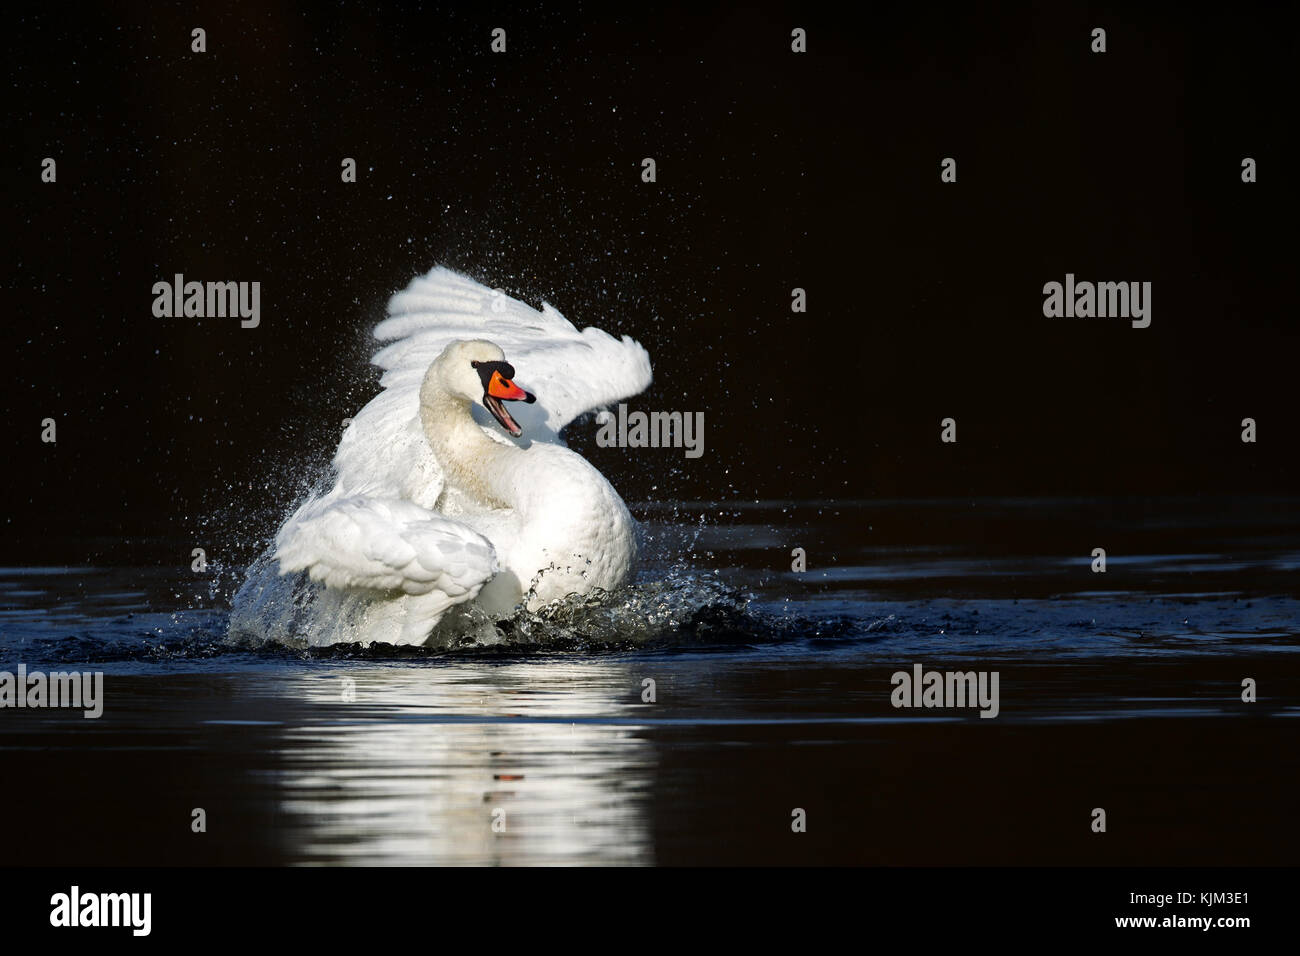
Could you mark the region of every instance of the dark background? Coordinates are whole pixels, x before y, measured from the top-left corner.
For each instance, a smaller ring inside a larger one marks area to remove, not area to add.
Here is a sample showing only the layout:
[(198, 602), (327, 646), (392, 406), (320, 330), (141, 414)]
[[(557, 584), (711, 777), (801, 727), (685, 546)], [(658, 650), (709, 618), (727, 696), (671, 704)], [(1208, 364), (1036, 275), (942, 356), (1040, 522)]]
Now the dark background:
[[(59, 536), (111, 541), (230, 525), (262, 535), (328, 459), (346, 418), (376, 391), (368, 336), (392, 292), (440, 262), (536, 304), (545, 297), (576, 323), (634, 335), (651, 351), (656, 383), (633, 407), (706, 412), (706, 455), (595, 448), (590, 421), (570, 435), (630, 500), (1026, 495), (1280, 494), (1294, 491), (1295, 189), (1283, 136), (1292, 122), (1296, 38), (1278, 14), (1240, 4), (1213, 14), (1173, 5), (1138, 11), (1094, 5), (879, 9), (876, 5), (709, 10), (702, 5), (544, 8), (211, 5), (138, 3), (8, 14), (4, 161), (5, 553), (24, 556)], [(190, 279), (262, 282), (262, 327), (243, 331), (237, 319), (154, 319), (151, 286), (180, 272)], [(1088, 280), (1152, 281), (1153, 323), (1042, 317), (1042, 285), (1069, 272)], [(939, 443), (939, 420), (958, 419), (959, 444)], [(792, 27), (808, 29), (810, 53), (789, 52)], [(808, 289), (808, 314), (790, 314), (793, 286)], [(41, 418), (58, 420), (58, 445), (40, 443)], [(1259, 444), (1239, 442), (1244, 416), (1259, 421)], [(488, 52), (492, 27), (507, 29), (508, 53)], [(340, 182), (342, 157), (358, 159), (359, 183)], [(1089, 52), (1092, 27), (1107, 28), (1108, 53)], [(957, 158), (958, 183), (941, 184), (939, 161)], [(58, 160), (58, 184), (40, 182), (42, 157)], [(208, 53), (190, 53), (190, 29), (206, 28)], [(1240, 182), (1242, 157), (1257, 159), (1259, 183)], [(658, 183), (639, 181), (644, 156), (657, 159)]]

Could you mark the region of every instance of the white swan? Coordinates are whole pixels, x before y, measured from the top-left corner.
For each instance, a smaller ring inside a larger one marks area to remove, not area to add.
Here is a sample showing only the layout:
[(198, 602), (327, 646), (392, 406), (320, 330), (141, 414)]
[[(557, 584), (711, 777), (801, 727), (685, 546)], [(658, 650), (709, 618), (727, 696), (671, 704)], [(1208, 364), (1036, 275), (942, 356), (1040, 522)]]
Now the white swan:
[[(590, 463), (563, 445), (560, 430), (579, 415), (639, 393), (652, 381), (648, 353), (637, 343), (590, 327), (580, 332), (548, 303), (539, 311), (445, 268), (436, 268), (390, 300), (389, 317), (375, 328), (375, 338), (393, 341), (371, 359), (384, 370), (381, 392), (359, 412), (345, 430), (333, 462), (338, 479), (330, 492), (309, 499), (287, 520), (277, 535), (275, 555), (282, 575), (306, 570), (354, 618), (361, 607), (365, 641), (423, 644), (450, 607), (473, 603), (493, 616), (506, 616), (531, 592), (530, 608), (567, 595), (617, 587), (636, 558), (635, 524), (612, 486)], [(521, 378), (535, 394), (514, 383), (516, 361)], [(522, 402), (507, 412), (504, 401)]]

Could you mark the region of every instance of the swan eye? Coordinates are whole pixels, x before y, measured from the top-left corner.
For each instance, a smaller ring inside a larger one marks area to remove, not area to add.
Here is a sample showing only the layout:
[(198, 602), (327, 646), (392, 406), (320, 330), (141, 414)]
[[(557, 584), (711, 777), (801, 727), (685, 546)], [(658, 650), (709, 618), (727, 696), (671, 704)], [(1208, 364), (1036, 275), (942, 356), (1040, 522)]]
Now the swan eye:
[(502, 361), (471, 361), (473, 366), (477, 372), (482, 383), (485, 393), (489, 390), (495, 380), (503, 380), (507, 387), (515, 375), (515, 369), (510, 363)]

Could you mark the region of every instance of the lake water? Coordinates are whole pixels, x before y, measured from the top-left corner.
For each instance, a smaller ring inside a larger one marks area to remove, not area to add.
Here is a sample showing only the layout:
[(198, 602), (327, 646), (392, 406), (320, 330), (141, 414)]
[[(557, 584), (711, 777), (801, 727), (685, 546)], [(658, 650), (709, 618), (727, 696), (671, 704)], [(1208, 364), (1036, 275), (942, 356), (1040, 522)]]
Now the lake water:
[[(645, 558), (634, 584), (611, 598), (509, 623), (492, 639), (439, 650), (351, 645), (315, 648), (229, 637), (235, 567), (214, 576), (191, 571), (189, 542), (145, 539), (94, 565), (0, 568), (0, 670), (104, 672), (104, 716), (92, 721), (69, 709), (0, 709), (11, 863), (554, 864), (861, 863), (872, 864), (1289, 864), (1297, 858), (1295, 761), (1300, 699), (1300, 500), (982, 500), (692, 503), (633, 507), (645, 530)], [(895, 708), (893, 674), (922, 670), (998, 672), (998, 716), (988, 720), (975, 708)], [(791, 572), (793, 548), (806, 549), (807, 571)], [(1106, 810), (1107, 832), (1092, 832), (1093, 809)], [(205, 811), (207, 833), (191, 832), (194, 809)], [(1106, 549), (1106, 573), (1091, 570), (1096, 547)], [(1258, 701), (1242, 702), (1245, 679), (1256, 682)]]

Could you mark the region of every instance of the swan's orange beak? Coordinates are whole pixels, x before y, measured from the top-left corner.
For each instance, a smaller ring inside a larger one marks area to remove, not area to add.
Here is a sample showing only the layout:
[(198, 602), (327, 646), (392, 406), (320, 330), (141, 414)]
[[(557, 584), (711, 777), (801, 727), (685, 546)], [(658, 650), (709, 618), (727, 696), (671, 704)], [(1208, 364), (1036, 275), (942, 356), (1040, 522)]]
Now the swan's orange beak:
[(502, 376), (501, 371), (494, 371), (487, 387), (487, 393), (492, 397), (505, 400), (520, 400), (530, 403), (535, 402), (535, 396), (519, 387), (510, 380)]
[[(536, 401), (535, 396), (514, 384), (510, 377), (514, 374), (513, 367), (505, 363), (492, 363), (501, 367), (494, 368), (486, 363), (475, 363), (481, 377), (486, 380), (483, 404), (512, 436), (519, 437), (523, 431), (505, 408), (503, 401), (510, 400), (532, 403)], [(490, 378), (488, 373), (491, 368)]]

